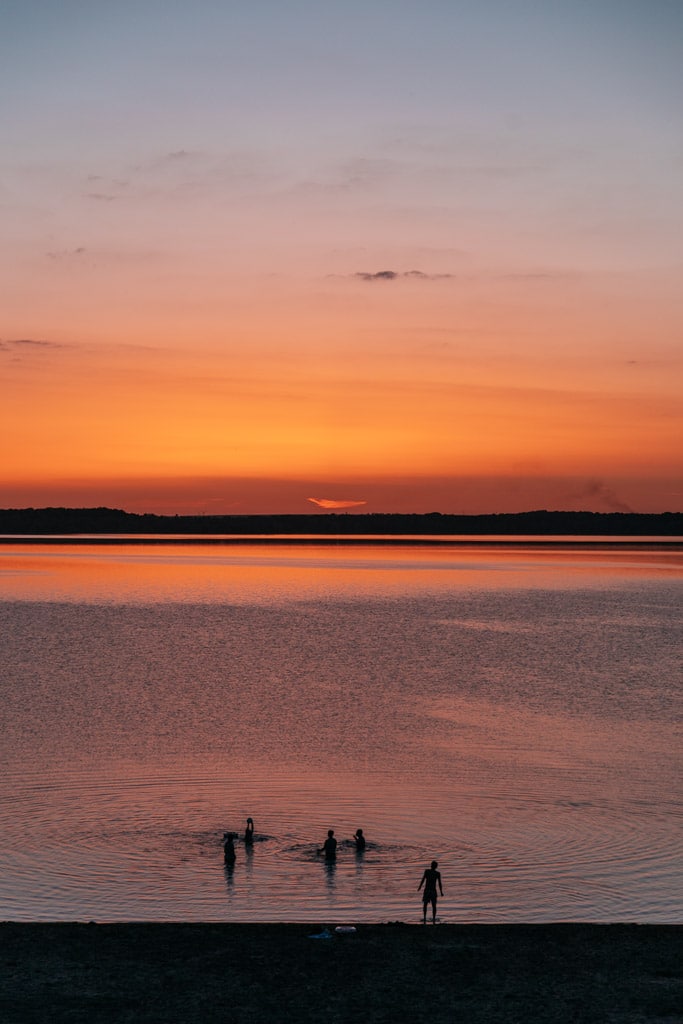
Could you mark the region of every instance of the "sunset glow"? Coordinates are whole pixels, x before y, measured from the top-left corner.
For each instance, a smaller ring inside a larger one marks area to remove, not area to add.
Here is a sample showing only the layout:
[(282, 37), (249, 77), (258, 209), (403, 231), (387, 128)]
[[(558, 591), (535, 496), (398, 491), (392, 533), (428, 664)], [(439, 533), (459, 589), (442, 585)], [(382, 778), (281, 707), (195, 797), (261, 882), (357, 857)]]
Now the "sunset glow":
[(681, 509), (683, 189), (680, 122), (682, 10), (664, 0), (626, 7), (608, 2), (545, 11), (529, 1), (362, 5), (199, 3), (42, 4), (27, 0), (5, 6), (2, 49), (3, 134), (0, 271), (0, 430), (4, 439), (0, 506), (107, 505), (143, 512), (506, 512), (536, 508), (652, 512)]

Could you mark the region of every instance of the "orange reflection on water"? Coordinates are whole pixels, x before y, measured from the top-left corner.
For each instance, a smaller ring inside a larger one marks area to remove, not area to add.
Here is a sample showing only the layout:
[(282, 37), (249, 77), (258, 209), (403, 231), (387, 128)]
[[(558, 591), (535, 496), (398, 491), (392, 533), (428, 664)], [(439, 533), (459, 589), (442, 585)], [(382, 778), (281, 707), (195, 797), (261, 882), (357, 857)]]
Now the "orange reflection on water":
[(253, 602), (394, 595), (412, 591), (441, 593), (456, 588), (517, 588), (591, 585), (591, 577), (679, 577), (683, 571), (683, 551), (679, 543), (660, 543), (650, 546), (613, 543), (603, 546), (510, 543), (490, 544), (348, 544), (178, 543), (52, 544), (0, 544), (0, 584), (5, 600), (53, 600), (97, 602)]

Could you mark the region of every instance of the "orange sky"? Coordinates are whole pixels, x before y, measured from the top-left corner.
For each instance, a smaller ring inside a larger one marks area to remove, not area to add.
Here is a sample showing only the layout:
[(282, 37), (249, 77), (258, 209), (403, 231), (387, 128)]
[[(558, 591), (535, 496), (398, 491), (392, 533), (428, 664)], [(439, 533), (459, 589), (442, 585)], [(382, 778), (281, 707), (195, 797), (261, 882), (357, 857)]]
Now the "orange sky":
[[(14, 56), (2, 74), (24, 100), (10, 114), (2, 209), (0, 348), (3, 454), (0, 506), (113, 505), (134, 511), (311, 512), (310, 498), (360, 502), (359, 511), (516, 512), (538, 507), (660, 511), (681, 509), (681, 184), (672, 125), (679, 65), (654, 45), (667, 37), (666, 24), (645, 30), (635, 14), (619, 23), (564, 18), (558, 52), (555, 17), (520, 2), (527, 32), (513, 33), (485, 85), (475, 58), (444, 42), (453, 16), (435, 4), (422, 13), (422, 58), (415, 57), (409, 23), (390, 28), (395, 50), (382, 46), (386, 24), (370, 19), (363, 34), (295, 13), (234, 15), (202, 2), (207, 24), (196, 28), (175, 8), (163, 37), (125, 6), (106, 16), (89, 11), (49, 25), (14, 15)], [(474, 55), (486, 53), (488, 24), (475, 7), (466, 8)], [(116, 42), (128, 47), (128, 76), (122, 82), (113, 56)], [(375, 75), (391, 87), (392, 102), (374, 92)], [(233, 35), (247, 48), (227, 60)]]

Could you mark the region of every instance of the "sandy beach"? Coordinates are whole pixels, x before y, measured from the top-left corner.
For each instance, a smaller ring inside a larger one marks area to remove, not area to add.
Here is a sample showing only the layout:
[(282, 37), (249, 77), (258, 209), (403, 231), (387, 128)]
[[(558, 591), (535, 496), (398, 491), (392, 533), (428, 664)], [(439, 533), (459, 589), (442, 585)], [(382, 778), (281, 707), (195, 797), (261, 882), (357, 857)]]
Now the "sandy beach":
[[(35, 924), (1, 923), (1, 1019), (7, 1024), (38, 1022), (204, 1022), (230, 1021), (331, 1022), (361, 1019), (365, 1022), (422, 1021), (434, 1024), (456, 1021), (492, 1024), (518, 1022), (609, 1022), (613, 1024), (674, 1024), (683, 1006), (683, 932), (680, 926), (567, 924), (549, 925), (359, 925), (355, 934), (335, 934), (335, 924), (115, 924), (75, 923)], [(326, 928), (332, 937), (316, 937)]]

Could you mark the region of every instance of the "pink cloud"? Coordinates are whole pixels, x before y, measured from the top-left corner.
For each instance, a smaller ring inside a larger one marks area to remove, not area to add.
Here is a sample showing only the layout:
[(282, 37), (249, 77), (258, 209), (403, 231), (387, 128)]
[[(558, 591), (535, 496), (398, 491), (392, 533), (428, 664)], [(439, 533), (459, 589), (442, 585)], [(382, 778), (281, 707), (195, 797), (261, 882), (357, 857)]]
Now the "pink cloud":
[(341, 500), (322, 498), (315, 498), (311, 497), (306, 500), (323, 509), (341, 509), (362, 506), (368, 503), (364, 500)]

